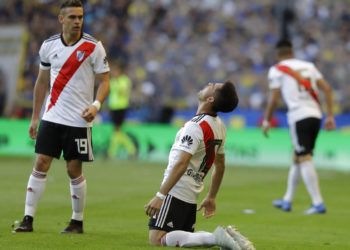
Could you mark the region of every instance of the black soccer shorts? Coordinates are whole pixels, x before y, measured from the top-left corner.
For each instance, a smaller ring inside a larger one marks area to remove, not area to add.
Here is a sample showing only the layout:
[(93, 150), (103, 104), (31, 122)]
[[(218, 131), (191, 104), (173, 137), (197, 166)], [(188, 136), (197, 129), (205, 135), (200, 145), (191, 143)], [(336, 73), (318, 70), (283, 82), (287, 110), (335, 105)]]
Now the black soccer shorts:
[(290, 131), (293, 147), (294, 145), (294, 150), (296, 155), (299, 156), (310, 154), (312, 155), (320, 128), (321, 124), (321, 120), (317, 118), (307, 118), (302, 120), (298, 121), (290, 126)]
[(42, 120), (40, 124), (36, 141), (35, 148), (35, 152), (39, 154), (47, 155), (59, 159), (63, 151), (63, 157), (66, 161), (70, 160), (93, 161), (94, 157), (93, 156), (91, 128), (73, 127), (55, 123)]
[(160, 230), (168, 232), (176, 230), (181, 230), (189, 232), (194, 232), (195, 225), (196, 221), (196, 213), (197, 205), (185, 202), (178, 199), (170, 195), (167, 195), (162, 204), (159, 214), (150, 218), (148, 225), (150, 230), (154, 229), (155, 230)]
[(126, 116), (127, 110), (128, 109), (122, 109), (118, 110), (113, 110), (110, 112), (111, 118), (112, 121), (114, 125), (118, 127), (122, 125), (124, 122)]

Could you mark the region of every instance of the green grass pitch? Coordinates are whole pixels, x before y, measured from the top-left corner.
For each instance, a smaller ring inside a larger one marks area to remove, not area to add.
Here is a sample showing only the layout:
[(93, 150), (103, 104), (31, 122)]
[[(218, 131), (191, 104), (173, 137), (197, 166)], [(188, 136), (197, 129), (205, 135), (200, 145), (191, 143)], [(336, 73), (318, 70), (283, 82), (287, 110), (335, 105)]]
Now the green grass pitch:
[[(71, 215), (68, 180), (63, 160), (53, 162), (48, 178), (47, 188), (39, 205), (34, 225), (35, 233), (23, 234), (11, 234), (11, 224), (16, 220), (20, 220), (23, 215), (25, 192), (28, 177), (34, 164), (32, 159), (0, 158), (0, 249), (157, 249), (148, 245), (148, 219), (144, 213), (143, 207), (158, 190), (164, 169), (166, 164), (138, 162), (96, 160), (93, 164), (86, 164), (84, 170), (88, 186), (88, 194), (84, 225), (85, 233), (81, 235), (63, 235), (59, 233), (66, 225)], [(321, 186), (328, 210), (326, 215), (304, 216), (303, 211), (311, 204), (303, 184), (299, 185), (292, 213), (284, 213), (272, 207), (271, 202), (274, 198), (279, 198), (284, 193), (287, 169), (233, 167), (227, 168), (220, 193), (217, 198), (217, 213), (213, 218), (205, 219), (198, 213), (196, 230), (213, 231), (217, 225), (233, 224), (254, 243), (257, 249), (288, 249), (292, 250), (301, 249), (350, 249), (350, 174), (336, 171), (319, 171)], [(252, 214), (242, 213), (243, 209), (251, 209), (256, 212)]]

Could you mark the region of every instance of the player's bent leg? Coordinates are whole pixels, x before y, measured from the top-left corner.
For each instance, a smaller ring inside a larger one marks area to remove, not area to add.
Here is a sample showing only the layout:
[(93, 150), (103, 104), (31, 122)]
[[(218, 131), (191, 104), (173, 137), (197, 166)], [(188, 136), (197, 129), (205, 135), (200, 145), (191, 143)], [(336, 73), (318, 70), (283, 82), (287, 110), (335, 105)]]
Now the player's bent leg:
[(162, 238), (162, 245), (173, 247), (211, 247), (217, 244), (215, 236), (211, 233), (203, 231), (197, 232), (189, 232), (180, 230), (176, 230), (168, 233)]
[(295, 162), (293, 162), (290, 167), (288, 175), (287, 186), (287, 188), (283, 198), (283, 200), (291, 202), (294, 198), (296, 188), (299, 182), (300, 174), (301, 176), (300, 170), (300, 166)]
[(211, 247), (216, 245), (221, 247), (224, 249), (239, 250), (241, 249), (236, 241), (228, 235), (222, 227), (219, 227), (212, 233), (202, 231), (198, 232), (190, 232), (179, 230), (172, 231), (167, 233), (167, 232), (159, 230), (149, 230), (149, 241), (151, 245), (158, 246), (181, 247)]
[(321, 193), (319, 185), (318, 176), (312, 160), (312, 158), (310, 154), (298, 158), (300, 159), (300, 164), (301, 172), (304, 182), (312, 201), (312, 205), (311, 208), (305, 211), (305, 214), (316, 214), (314, 213), (324, 214), (326, 211), (325, 207), (323, 203), (323, 199)]
[(162, 242), (161, 242), (163, 237), (165, 236), (167, 232), (165, 231), (160, 230), (156, 230), (152, 229), (154, 230), (149, 230), (149, 241), (150, 245), (159, 246), (163, 245), (162, 244)]

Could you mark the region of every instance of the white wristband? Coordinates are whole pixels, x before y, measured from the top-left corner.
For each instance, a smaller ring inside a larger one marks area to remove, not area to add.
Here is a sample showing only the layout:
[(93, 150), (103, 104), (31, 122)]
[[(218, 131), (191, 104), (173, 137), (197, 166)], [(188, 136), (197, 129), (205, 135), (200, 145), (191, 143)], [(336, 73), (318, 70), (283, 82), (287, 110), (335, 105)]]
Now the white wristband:
[(157, 192), (156, 194), (156, 198), (157, 197), (162, 200), (164, 200), (166, 197), (167, 196), (159, 192)]
[(101, 105), (100, 101), (96, 100), (91, 104), (96, 107), (98, 111), (100, 110), (101, 106)]
[(262, 122), (262, 127), (269, 127), (270, 126), (270, 122), (268, 120), (264, 119)]

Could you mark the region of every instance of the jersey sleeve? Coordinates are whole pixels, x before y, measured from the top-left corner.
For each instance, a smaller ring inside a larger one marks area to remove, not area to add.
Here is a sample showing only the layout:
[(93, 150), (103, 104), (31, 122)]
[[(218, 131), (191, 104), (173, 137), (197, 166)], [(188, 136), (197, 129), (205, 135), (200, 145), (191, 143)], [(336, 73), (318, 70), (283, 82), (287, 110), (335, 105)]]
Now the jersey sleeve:
[(318, 70), (314, 64), (312, 64), (312, 68), (311, 68), (314, 75), (315, 75), (315, 79), (318, 80), (323, 79), (323, 77), (322, 73)]
[(47, 47), (47, 43), (44, 42), (41, 46), (40, 50), (39, 51), (40, 63), (39, 68), (43, 70), (47, 70), (51, 68), (51, 64), (48, 57)]
[(181, 150), (189, 153), (193, 155), (197, 150), (200, 144), (200, 143), (203, 139), (203, 133), (201, 129), (198, 125), (198, 124), (191, 122), (187, 122), (181, 132), (181, 133), (178, 138), (173, 147), (175, 149)]
[(106, 54), (105, 50), (101, 42), (96, 43), (96, 47), (92, 55), (92, 59), (93, 69), (96, 74), (105, 73), (105, 72), (109, 72), (110, 70)]
[(274, 67), (271, 67), (268, 73), (268, 78), (269, 88), (272, 89), (280, 88), (282, 83), (281, 78), (283, 77), (282, 73), (273, 66)]

